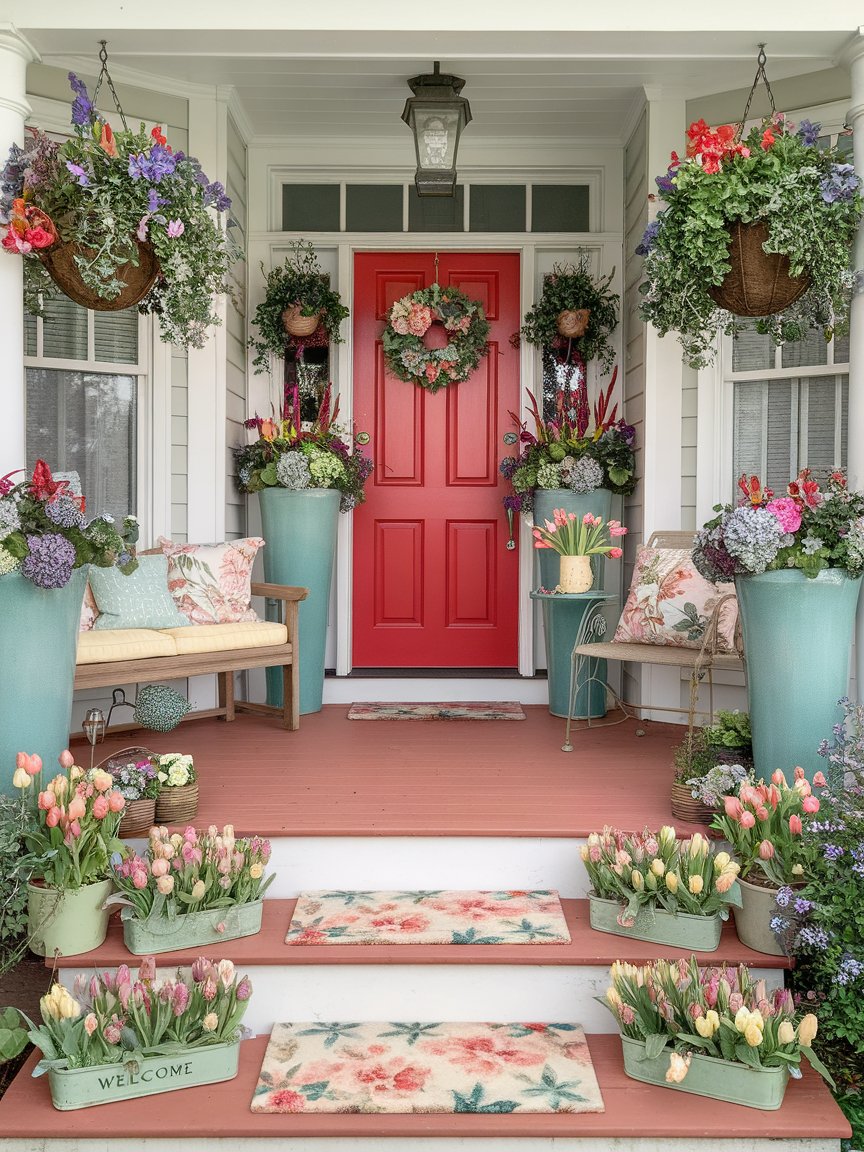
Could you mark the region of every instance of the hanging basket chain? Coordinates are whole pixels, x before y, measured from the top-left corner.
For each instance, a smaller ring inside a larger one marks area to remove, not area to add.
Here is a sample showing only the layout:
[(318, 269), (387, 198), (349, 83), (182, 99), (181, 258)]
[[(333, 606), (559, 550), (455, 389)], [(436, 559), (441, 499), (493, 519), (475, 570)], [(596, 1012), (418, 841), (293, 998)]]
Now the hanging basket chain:
[(761, 80), (766, 89), (770, 103), (772, 118), (776, 113), (776, 107), (769, 81), (765, 69), (767, 58), (764, 50), (766, 45), (761, 42), (757, 59), (757, 71), (747, 99), (743, 115), (737, 126), (735, 137), (736, 144), (741, 139), (748, 116), (753, 98)]
[(121, 118), (124, 130), (128, 130), (128, 125), (118, 96), (107, 66), (107, 44), (106, 40), (100, 40), (100, 46), (99, 57), (101, 68), (93, 93), (92, 102), (95, 109), (97, 97), (104, 78), (113, 98), (116, 110)]

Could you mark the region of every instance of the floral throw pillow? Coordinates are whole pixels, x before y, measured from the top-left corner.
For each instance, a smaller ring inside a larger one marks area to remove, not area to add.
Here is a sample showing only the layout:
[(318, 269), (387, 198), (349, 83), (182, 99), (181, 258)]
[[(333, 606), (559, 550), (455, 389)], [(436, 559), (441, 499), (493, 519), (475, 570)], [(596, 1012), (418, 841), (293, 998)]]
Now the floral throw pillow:
[[(638, 552), (630, 590), (614, 638), (615, 642), (701, 648), (707, 627), (720, 596), (736, 591), (732, 583), (711, 584), (695, 570), (689, 549), (657, 549), (642, 547)], [(735, 651), (734, 637), (737, 618), (737, 601), (727, 601), (721, 609), (718, 633), (718, 650), (731, 653)]]
[(79, 626), (79, 632), (91, 631), (99, 614), (99, 610), (94, 597), (92, 589), (88, 580), (85, 588), (85, 592), (81, 612)]
[(160, 537), (159, 544), (168, 561), (168, 586), (180, 612), (193, 624), (237, 623), (255, 621), (259, 619), (251, 605), (251, 576), (253, 563), (258, 550), (266, 543), (260, 537), (212, 544), (182, 544)]

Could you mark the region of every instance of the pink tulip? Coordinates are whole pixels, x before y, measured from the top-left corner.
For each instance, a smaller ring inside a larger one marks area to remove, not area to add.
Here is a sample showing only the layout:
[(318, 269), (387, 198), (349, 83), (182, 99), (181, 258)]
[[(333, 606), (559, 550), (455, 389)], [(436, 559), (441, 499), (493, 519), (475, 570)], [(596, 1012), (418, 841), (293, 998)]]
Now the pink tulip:
[(251, 994), (252, 989), (250, 979), (245, 975), (238, 984), (236, 988), (236, 999), (240, 1002), (248, 1000)]
[(158, 877), (164, 876), (169, 872), (170, 868), (169, 862), (163, 858), (159, 858), (154, 860), (153, 860), (150, 866), (150, 870), (153, 876)]
[(775, 854), (775, 849), (773, 843), (768, 840), (762, 840), (759, 846), (759, 857), (763, 860), (769, 860), (773, 858)]
[(24, 766), (26, 772), (31, 776), (38, 775), (42, 769), (42, 759), (36, 754), (27, 757), (27, 761)]
[(46, 816), (46, 824), (48, 828), (55, 828), (59, 824), (61, 816), (61, 809), (55, 805), (48, 812)]
[(812, 814), (818, 812), (820, 808), (820, 802), (818, 798), (812, 795), (808, 795), (803, 798), (802, 807), (805, 813)]
[(724, 807), (726, 815), (737, 822), (740, 818), (743, 812), (743, 808), (739, 799), (734, 796), (726, 796), (724, 799)]
[(44, 811), (50, 811), (56, 804), (56, 798), (54, 793), (49, 790), (39, 792), (38, 801), (38, 809)]
[(800, 816), (796, 814), (794, 814), (789, 817), (789, 829), (791, 834), (796, 835), (800, 835), (802, 832), (802, 822)]
[(786, 779), (784, 773), (778, 768), (772, 775), (772, 782), (778, 787), (786, 785)]
[(756, 821), (753, 813), (748, 810), (743, 811), (739, 821), (742, 828), (747, 829), (754, 827)]
[(122, 794), (117, 791), (113, 791), (107, 794), (109, 808), (112, 813), (117, 813), (123, 811), (126, 802)]
[(58, 761), (61, 767), (67, 770), (74, 765), (74, 758), (71, 752), (67, 749), (62, 752), (58, 758)]
[(814, 775), (813, 780), (813, 784), (818, 787), (827, 787), (827, 781), (824, 775), (821, 771), (817, 771)]
[(618, 547), (611, 547), (608, 554), (610, 558), (617, 559), (621, 558), (623, 554), (623, 550)]
[(778, 788), (772, 783), (769, 789), (768, 799), (772, 809), (776, 810), (781, 798)]
[(763, 821), (768, 820), (768, 810), (761, 804), (756, 810), (755, 814), (758, 820)]
[(138, 978), (140, 982), (153, 982), (156, 978), (156, 962), (154, 956), (146, 956), (139, 965)]
[(132, 875), (132, 882), (134, 887), (139, 890), (146, 888), (148, 884), (148, 878), (147, 873), (142, 870), (136, 870)]
[(16, 768), (26, 770), (26, 765), (29, 759), (28, 755), (22, 751), (19, 751), (16, 755)]
[(76, 839), (80, 837), (81, 833), (80, 822), (76, 819), (72, 819), (68, 827), (68, 835)]
[(794, 780), (802, 780), (806, 778), (805, 772), (803, 768), (797, 765), (794, 770)]
[(109, 811), (108, 802), (104, 795), (98, 795), (94, 801), (92, 810), (94, 818), (98, 820), (103, 820), (107, 815)]

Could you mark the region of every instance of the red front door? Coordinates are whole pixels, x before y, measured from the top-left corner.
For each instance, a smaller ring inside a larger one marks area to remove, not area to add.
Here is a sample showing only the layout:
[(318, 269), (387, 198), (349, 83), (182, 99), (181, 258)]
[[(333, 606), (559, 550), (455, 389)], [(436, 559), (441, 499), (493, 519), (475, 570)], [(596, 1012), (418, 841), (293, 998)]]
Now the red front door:
[(482, 304), (491, 325), (489, 352), (469, 379), (432, 394), (385, 372), (381, 338), (386, 317), (394, 301), (435, 282), (435, 256), (430, 253), (362, 253), (355, 256), (354, 301), (354, 414), (356, 431), (367, 433), (376, 468), (367, 486), (367, 501), (354, 512), (353, 663), (355, 667), (463, 667), (514, 668), (517, 664), (518, 600), (518, 551), (506, 549), (509, 533), (502, 498), (508, 490), (497, 469), (506, 450), (502, 435), (513, 427), (509, 413), (519, 409), (519, 353), (508, 343), (519, 325), (519, 254), (441, 254), (437, 282), (454, 286)]

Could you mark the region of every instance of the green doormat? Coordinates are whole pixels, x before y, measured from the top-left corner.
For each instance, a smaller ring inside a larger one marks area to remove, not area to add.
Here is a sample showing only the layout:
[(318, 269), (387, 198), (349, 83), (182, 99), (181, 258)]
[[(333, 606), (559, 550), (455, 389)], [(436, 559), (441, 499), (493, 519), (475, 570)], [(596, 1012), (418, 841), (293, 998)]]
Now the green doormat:
[(557, 1113), (604, 1112), (604, 1106), (583, 1031), (579, 1024), (439, 1023), (293, 1023), (274, 1026), (251, 1107), (254, 1113)]
[(431, 703), (369, 702), (353, 703), (348, 713), (348, 720), (404, 720), (417, 721), (440, 720), (525, 720), (525, 715), (519, 702), (453, 702)]

